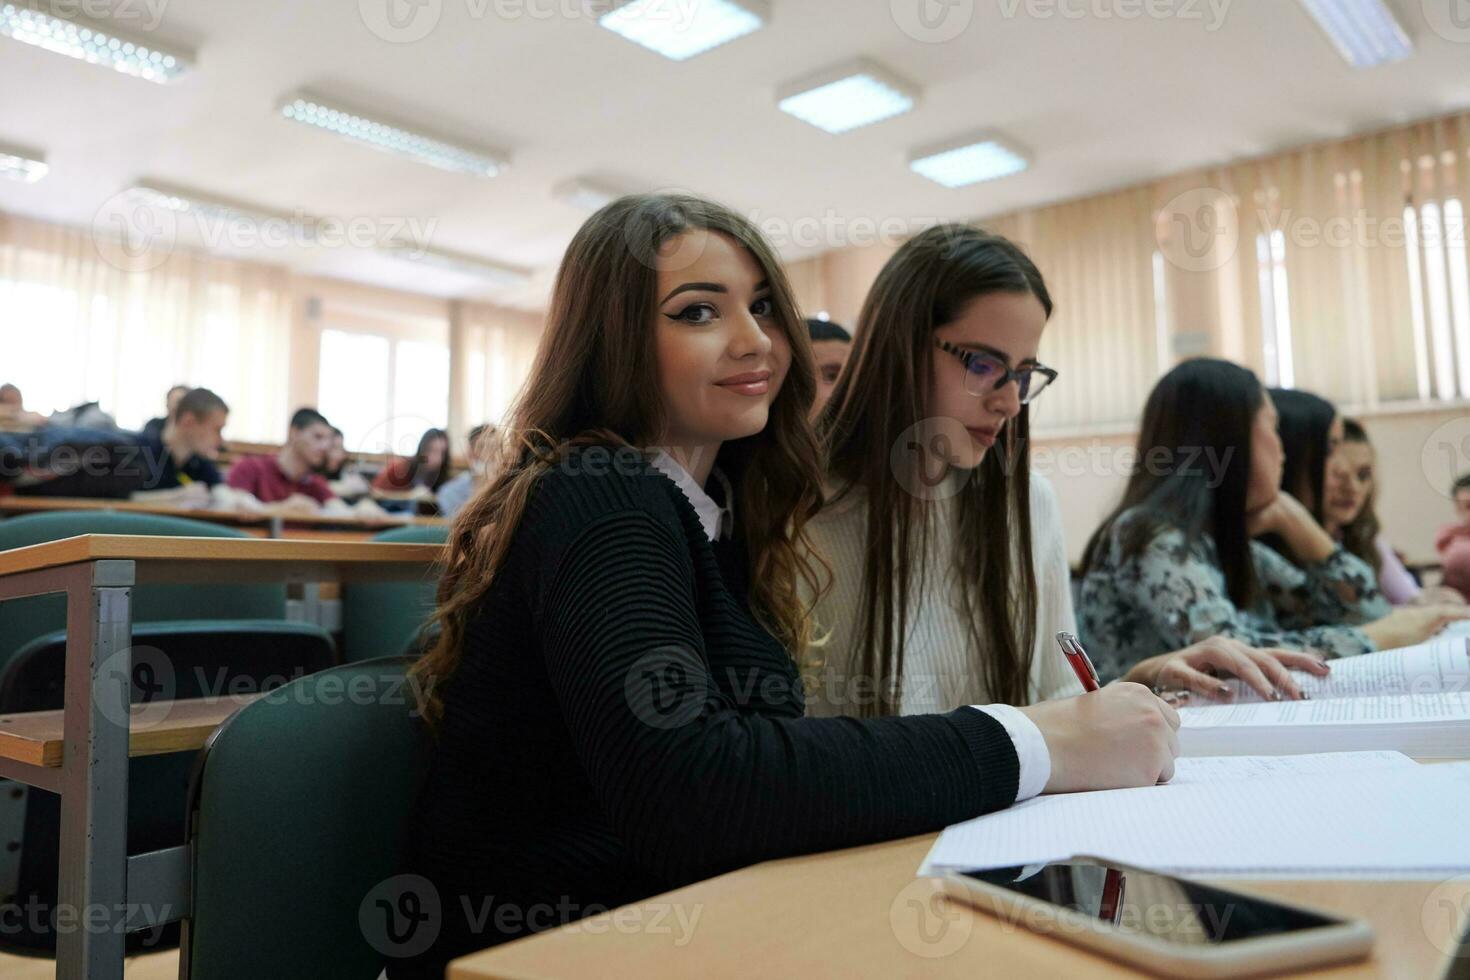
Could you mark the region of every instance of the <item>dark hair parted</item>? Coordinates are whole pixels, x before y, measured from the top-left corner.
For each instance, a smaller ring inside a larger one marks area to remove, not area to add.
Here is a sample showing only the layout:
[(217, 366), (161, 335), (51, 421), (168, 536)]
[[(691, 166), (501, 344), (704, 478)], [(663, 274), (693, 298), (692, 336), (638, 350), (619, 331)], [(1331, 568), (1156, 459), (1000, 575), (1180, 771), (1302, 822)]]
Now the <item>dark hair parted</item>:
[[(1265, 390), (1251, 370), (1221, 359), (1196, 358), (1179, 363), (1156, 384), (1147, 401), (1137, 446), (1137, 460), (1120, 503), (1089, 540), (1083, 559), (1084, 574), (1100, 561), (1115, 525), (1125, 512), (1138, 509), (1125, 526), (1118, 528), (1122, 560), (1138, 555), (1163, 529), (1178, 529), (1191, 544), (1205, 534), (1212, 538), (1231, 600), (1241, 609), (1252, 605), (1259, 594), (1247, 528), (1247, 506), (1252, 466), (1252, 441), (1256, 415), (1264, 404)], [(1143, 461), (1156, 449), (1167, 449), (1172, 459), (1188, 453), (1218, 460), (1223, 469), (1218, 473), (1205, 466), (1150, 466)]]
[[(902, 640), (907, 631), (911, 582), (923, 587), (931, 523), (923, 502), (910, 492), (923, 461), (914, 453), (895, 455), (890, 451), (930, 414), (927, 402), (935, 352), (934, 331), (959, 318), (972, 300), (997, 291), (1035, 295), (1050, 318), (1053, 304), (1040, 271), (1021, 249), (1006, 238), (964, 225), (940, 225), (925, 231), (904, 244), (882, 268), (863, 306), (850, 360), (817, 424), (828, 453), (836, 500), (858, 491), (866, 498), (866, 561), (862, 589), (861, 647), (854, 664), (862, 675), (883, 681), (904, 676)], [(956, 575), (971, 632), (971, 651), (991, 698), (1014, 704), (1025, 703), (1035, 632), (1036, 579), (1031, 547), (1029, 471), (1027, 463), (1028, 409), (1024, 407), (958, 494), (957, 525), (937, 532), (954, 536)], [(877, 697), (861, 709), (868, 715), (896, 714), (901, 706), (885, 682)], [(912, 473), (895, 473), (894, 466), (910, 466)]]

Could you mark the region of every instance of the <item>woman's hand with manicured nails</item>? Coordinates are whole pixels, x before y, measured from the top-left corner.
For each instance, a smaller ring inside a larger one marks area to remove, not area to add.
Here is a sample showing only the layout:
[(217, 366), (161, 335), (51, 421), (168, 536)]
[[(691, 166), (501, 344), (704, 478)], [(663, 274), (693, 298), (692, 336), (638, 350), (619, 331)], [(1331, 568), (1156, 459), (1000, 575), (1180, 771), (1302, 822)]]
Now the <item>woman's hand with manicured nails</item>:
[(1153, 657), (1136, 664), (1123, 679), (1177, 694), (1173, 700), (1182, 700), (1195, 693), (1211, 700), (1228, 700), (1235, 689), (1221, 679), (1226, 676), (1235, 676), (1267, 700), (1297, 700), (1306, 698), (1289, 671), (1298, 670), (1324, 677), (1331, 671), (1326, 660), (1318, 653), (1268, 648), (1254, 648), (1236, 639), (1216, 636), (1177, 652)]
[(1470, 607), (1451, 605), (1429, 605), (1425, 606), (1403, 606), (1396, 608), (1384, 618), (1360, 627), (1379, 650), (1394, 649), (1423, 643), (1453, 622), (1470, 618)]
[(1134, 683), (1117, 683), (1078, 697), (1043, 702), (1019, 708), (1040, 728), (1051, 757), (1051, 775), (1043, 792), (1058, 793), (1156, 785), (1172, 777), (1178, 750), (1177, 730), (1180, 722), (1177, 712), (1147, 688)]

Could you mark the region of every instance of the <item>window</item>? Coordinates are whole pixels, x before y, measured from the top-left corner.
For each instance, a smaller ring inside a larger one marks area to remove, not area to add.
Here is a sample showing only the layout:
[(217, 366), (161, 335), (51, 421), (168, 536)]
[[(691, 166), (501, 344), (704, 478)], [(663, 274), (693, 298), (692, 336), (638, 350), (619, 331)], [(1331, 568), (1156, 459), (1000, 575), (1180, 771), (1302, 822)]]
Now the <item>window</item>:
[(1417, 209), (1411, 206), (1405, 208), (1406, 252), (1419, 393), (1420, 398), (1452, 399), (1470, 397), (1470, 265), (1467, 261), (1463, 204), (1458, 198), (1448, 198), (1442, 203), (1430, 200)]
[(425, 429), (447, 426), (448, 404), (449, 354), (447, 344), (430, 340), (403, 339), (390, 334), (329, 327), (321, 334), (318, 409), (343, 432), (345, 445), (352, 451), (412, 455)]
[(346, 447), (366, 450), (370, 439), (381, 438), (381, 426), (390, 415), (388, 399), (389, 385), (390, 343), (386, 337), (327, 329), (321, 335), (318, 408), (332, 423), (343, 431)]
[(1256, 240), (1266, 379), (1268, 386), (1290, 388), (1295, 387), (1295, 375), (1288, 275), (1286, 267), (1286, 243), (1284, 231), (1278, 229), (1257, 235)]

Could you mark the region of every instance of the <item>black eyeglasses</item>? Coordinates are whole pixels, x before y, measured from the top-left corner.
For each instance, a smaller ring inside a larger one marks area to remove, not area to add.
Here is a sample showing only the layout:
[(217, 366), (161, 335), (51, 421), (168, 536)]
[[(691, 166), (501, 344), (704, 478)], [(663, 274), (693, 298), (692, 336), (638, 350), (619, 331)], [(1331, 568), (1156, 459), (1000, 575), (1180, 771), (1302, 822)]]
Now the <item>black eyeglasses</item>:
[(1017, 382), (1020, 403), (1024, 405), (1032, 401), (1059, 376), (1057, 371), (1039, 364), (1028, 365), (1014, 370), (1000, 357), (987, 352), (967, 350), (936, 338), (936, 345), (942, 350), (955, 356), (966, 368), (964, 383), (967, 391), (974, 396), (983, 396), (1000, 389), (1013, 380)]

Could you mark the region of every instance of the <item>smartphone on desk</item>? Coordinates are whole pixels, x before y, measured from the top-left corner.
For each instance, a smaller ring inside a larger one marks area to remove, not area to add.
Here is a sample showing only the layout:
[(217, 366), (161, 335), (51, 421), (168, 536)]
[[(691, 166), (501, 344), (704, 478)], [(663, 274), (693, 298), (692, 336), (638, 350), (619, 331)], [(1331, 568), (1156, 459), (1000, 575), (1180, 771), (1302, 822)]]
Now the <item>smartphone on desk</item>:
[(1157, 975), (1169, 977), (1233, 977), (1269, 974), (1361, 959), (1370, 953), (1374, 937), (1369, 924), (1317, 910), (1127, 866), (1079, 857), (1067, 862), (1025, 867), (947, 873), (941, 877), (943, 889), (949, 897), (996, 915), (1012, 925), (1092, 950)]

